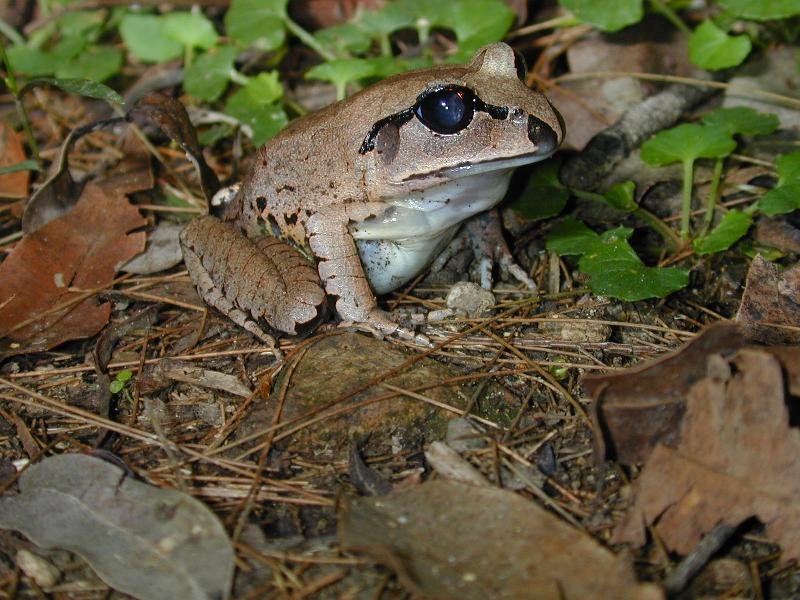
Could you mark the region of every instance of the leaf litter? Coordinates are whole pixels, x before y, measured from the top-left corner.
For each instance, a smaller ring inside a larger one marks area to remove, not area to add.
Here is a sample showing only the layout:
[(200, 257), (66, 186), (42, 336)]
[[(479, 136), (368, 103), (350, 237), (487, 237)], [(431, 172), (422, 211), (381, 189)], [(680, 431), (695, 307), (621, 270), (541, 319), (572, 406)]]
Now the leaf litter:
[[(693, 385), (687, 394), (687, 410), (681, 425), (679, 439), (673, 448), (663, 445), (656, 446), (636, 483), (633, 507), (615, 530), (613, 541), (641, 544), (645, 539), (645, 525), (654, 525), (656, 533), (669, 550), (685, 555), (720, 522), (735, 526), (754, 516), (765, 525), (767, 535), (780, 544), (786, 559), (800, 559), (800, 511), (798, 483), (800, 479), (800, 430), (790, 422), (790, 413), (797, 407), (797, 365), (800, 361), (800, 348), (784, 348), (775, 356), (766, 348), (744, 348), (728, 359), (714, 353), (706, 358), (707, 376)], [(791, 365), (795, 375), (787, 381), (782, 365)]]
[[(146, 220), (126, 197), (127, 193), (153, 186), (153, 177), (146, 157), (144, 163), (134, 155), (121, 164), (118, 171), (111, 173), (104, 179), (86, 183), (74, 205), (53, 218), (42, 221), (37, 229), (23, 238), (0, 266), (0, 353), (7, 355), (48, 349), (68, 340), (89, 337), (99, 332), (109, 319), (111, 307), (109, 302), (98, 302), (94, 295), (110, 285), (119, 267), (144, 249), (145, 233), (136, 231), (146, 224)], [(63, 204), (62, 197), (56, 194), (59, 204)]]

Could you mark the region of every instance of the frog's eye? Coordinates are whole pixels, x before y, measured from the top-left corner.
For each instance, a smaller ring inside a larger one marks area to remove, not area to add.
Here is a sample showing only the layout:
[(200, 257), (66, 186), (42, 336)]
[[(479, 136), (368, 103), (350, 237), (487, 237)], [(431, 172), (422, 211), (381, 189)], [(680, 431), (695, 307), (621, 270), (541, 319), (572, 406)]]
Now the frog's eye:
[(414, 113), (423, 124), (434, 132), (442, 134), (454, 134), (466, 128), (472, 120), (475, 108), (475, 96), (470, 90), (460, 87), (448, 87), (433, 91), (425, 95), (419, 100), (414, 109)]

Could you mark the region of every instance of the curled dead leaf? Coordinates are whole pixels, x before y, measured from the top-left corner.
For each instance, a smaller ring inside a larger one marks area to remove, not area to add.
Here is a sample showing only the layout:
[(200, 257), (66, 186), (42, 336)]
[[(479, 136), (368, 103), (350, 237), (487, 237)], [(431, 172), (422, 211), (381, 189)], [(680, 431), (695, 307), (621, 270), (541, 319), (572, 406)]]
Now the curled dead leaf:
[[(800, 348), (785, 347), (775, 356), (768, 349), (746, 348), (727, 360), (716, 354), (708, 359), (708, 375), (689, 390), (679, 441), (673, 449), (661, 444), (655, 448), (635, 485), (634, 505), (615, 530), (612, 542), (644, 543), (646, 525), (653, 525), (660, 539), (669, 550), (686, 555), (702, 537), (720, 523), (735, 526), (754, 516), (764, 523), (767, 534), (782, 546), (785, 559), (800, 558), (800, 441), (800, 430), (790, 423), (790, 405), (794, 407), (799, 399), (786, 397), (784, 366), (800, 364)], [(797, 367), (792, 366), (789, 382), (797, 377)]]

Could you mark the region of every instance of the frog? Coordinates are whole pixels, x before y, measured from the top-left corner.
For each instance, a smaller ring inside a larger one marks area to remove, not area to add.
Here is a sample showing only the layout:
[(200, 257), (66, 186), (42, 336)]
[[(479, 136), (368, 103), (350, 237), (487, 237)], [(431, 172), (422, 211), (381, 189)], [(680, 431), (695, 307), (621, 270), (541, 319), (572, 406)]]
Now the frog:
[(477, 50), (467, 64), (434, 66), (386, 78), (314, 113), (296, 119), (258, 149), (249, 173), (229, 196), (220, 218), (208, 215), (193, 221), (180, 235), (186, 266), (202, 298), (263, 340), (272, 342), (271, 329), (294, 335), (325, 318), (325, 307), (331, 303), (342, 322), (357, 324), (375, 333), (425, 342), (426, 338), (403, 326), (378, 304), (377, 298), (399, 288), (424, 271), (451, 240), (463, 222), (496, 206), (504, 198), (514, 169), (551, 157), (565, 136), (562, 118), (544, 95), (525, 86), (521, 57), (508, 45), (500, 41)]

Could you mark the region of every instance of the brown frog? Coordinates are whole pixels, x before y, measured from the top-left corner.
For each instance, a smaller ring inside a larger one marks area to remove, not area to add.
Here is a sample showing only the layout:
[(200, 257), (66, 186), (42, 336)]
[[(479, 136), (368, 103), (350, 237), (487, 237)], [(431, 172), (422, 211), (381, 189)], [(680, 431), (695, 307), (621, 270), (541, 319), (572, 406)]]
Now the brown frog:
[(222, 221), (210, 216), (195, 220), (181, 235), (187, 267), (204, 300), (262, 339), (271, 340), (263, 326), (294, 334), (299, 326), (316, 321), (328, 295), (336, 298), (335, 309), (342, 319), (362, 324), (377, 332), (414, 338), (413, 332), (400, 327), (376, 302), (376, 297), (400, 287), (426, 268), (451, 239), (463, 221), (494, 206), (504, 197), (514, 168), (548, 158), (556, 149), (565, 135), (559, 116), (543, 95), (527, 88), (521, 79), (514, 51), (502, 42), (481, 48), (467, 65), (433, 67), (388, 78), (342, 101), (294, 121), (259, 149), (251, 170), (227, 208)]

